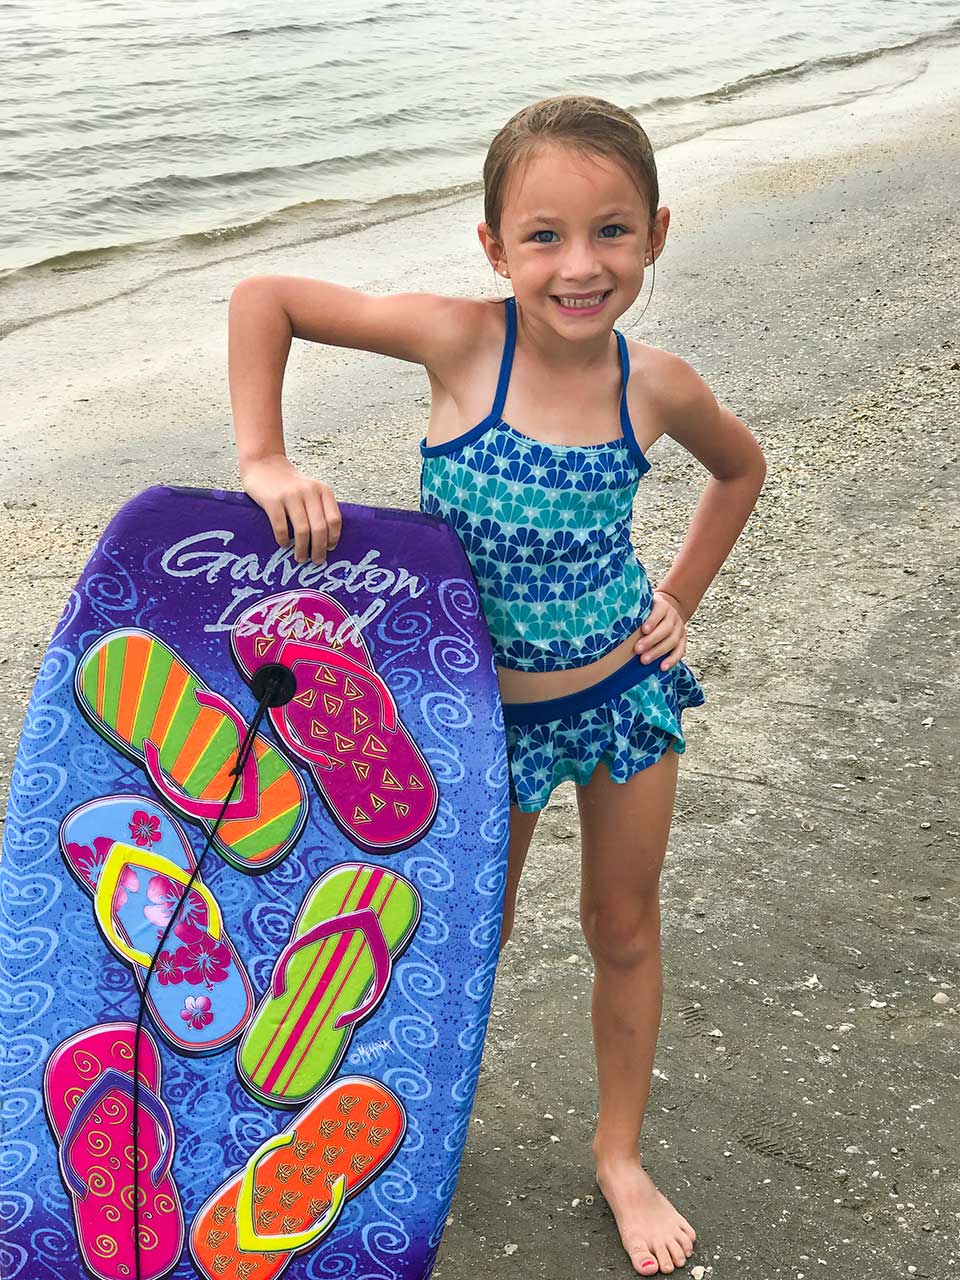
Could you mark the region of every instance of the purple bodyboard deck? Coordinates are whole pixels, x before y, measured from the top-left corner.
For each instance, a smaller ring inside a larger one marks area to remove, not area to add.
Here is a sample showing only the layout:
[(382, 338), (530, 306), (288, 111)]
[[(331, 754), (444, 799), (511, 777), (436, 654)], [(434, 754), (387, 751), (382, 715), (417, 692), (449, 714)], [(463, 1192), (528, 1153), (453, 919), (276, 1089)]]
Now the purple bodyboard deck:
[[(140, 1278), (264, 1280), (343, 1276), (419, 1280), (430, 1275), (455, 1186), (478, 1077), (498, 954), (507, 861), (509, 806), (504, 729), (492, 649), (474, 578), (453, 530), (424, 514), (341, 503), (342, 536), (324, 565), (300, 564), (275, 542), (267, 515), (243, 493), (154, 486), (127, 503), (105, 529), (66, 605), (41, 663), (14, 764), (0, 866), (0, 1077), (5, 1097), (0, 1225), (0, 1273), (8, 1280), (134, 1280), (132, 1103), (134, 1023), (152, 957), (138, 1054)], [(185, 890), (233, 779), (238, 746), (258, 707), (251, 685), (259, 666), (276, 661), (295, 674), (296, 698), (265, 713), (230, 806), (189, 894)]]

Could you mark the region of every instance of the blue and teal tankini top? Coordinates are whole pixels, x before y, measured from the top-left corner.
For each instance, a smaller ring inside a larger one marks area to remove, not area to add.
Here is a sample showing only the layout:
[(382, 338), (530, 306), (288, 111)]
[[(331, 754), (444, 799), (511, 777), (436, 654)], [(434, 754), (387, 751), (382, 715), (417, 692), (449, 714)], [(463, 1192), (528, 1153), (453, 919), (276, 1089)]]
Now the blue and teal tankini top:
[(506, 333), (494, 406), (485, 420), (452, 441), (430, 447), (421, 440), (420, 510), (448, 522), (457, 533), (474, 573), (498, 666), (526, 671), (547, 671), (584, 666), (601, 658), (641, 625), (653, 605), (652, 587), (631, 542), (632, 508), (640, 479), (651, 467), (636, 441), (627, 406), (628, 350), (623, 334), (615, 330), (621, 362), (620, 438), (594, 445), (568, 446), (543, 442), (523, 434), (502, 420), (516, 340), (516, 301), (505, 299)]

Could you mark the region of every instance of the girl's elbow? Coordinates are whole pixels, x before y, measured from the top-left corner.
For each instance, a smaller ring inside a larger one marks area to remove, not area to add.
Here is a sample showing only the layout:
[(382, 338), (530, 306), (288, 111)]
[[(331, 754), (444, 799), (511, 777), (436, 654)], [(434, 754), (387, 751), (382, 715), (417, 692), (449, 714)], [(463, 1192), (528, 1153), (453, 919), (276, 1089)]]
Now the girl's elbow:
[(765, 480), (767, 471), (767, 465), (765, 456), (757, 440), (753, 436), (753, 457), (749, 469), (750, 473), (756, 478), (758, 489), (761, 488)]

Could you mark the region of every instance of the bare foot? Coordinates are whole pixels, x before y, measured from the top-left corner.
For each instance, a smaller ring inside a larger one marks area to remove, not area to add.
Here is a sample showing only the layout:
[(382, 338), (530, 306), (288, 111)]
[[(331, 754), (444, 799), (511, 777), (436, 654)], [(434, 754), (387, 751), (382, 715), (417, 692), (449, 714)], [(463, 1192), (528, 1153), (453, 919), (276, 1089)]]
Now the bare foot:
[(655, 1186), (642, 1166), (640, 1155), (636, 1154), (609, 1159), (597, 1158), (597, 1184), (615, 1216), (623, 1245), (636, 1271), (643, 1276), (653, 1276), (659, 1272), (670, 1273), (684, 1264), (691, 1255), (696, 1238), (695, 1230)]

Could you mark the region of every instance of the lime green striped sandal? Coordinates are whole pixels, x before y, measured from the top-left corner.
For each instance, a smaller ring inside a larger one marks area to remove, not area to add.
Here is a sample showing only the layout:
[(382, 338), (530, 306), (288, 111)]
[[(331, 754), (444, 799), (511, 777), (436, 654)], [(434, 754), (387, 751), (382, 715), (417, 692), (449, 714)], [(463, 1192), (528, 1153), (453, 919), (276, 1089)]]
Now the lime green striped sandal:
[(302, 904), (287, 945), (278, 957), (268, 992), (259, 1005), (236, 1050), (239, 1079), (252, 1095), (271, 1106), (298, 1107), (315, 1096), (337, 1071), (347, 1051), (355, 1027), (375, 1011), (390, 984), (393, 960), (406, 948), (420, 920), (421, 904), (416, 888), (403, 877), (368, 863), (343, 863), (331, 869), (316, 882)]

